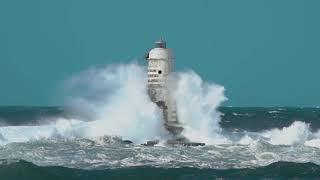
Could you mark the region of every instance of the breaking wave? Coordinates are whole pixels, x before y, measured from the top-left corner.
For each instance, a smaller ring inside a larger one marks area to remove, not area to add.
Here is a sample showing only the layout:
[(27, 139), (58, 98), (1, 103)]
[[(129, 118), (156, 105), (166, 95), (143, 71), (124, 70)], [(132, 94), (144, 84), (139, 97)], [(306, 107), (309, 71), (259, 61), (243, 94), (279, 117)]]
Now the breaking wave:
[[(67, 94), (72, 94), (67, 96), (67, 105), (71, 107), (80, 114), (88, 119), (59, 119), (55, 122), (47, 125), (35, 126), (9, 126), (0, 128), (1, 139), (2, 143), (17, 142), (22, 142), (30, 140), (45, 139), (52, 137), (58, 136), (66, 138), (94, 138), (107, 135), (114, 136), (120, 136), (125, 139), (129, 139), (137, 143), (141, 143), (148, 140), (159, 139), (164, 139), (168, 136), (162, 125), (162, 114), (155, 104), (151, 102), (146, 92), (147, 73), (143, 67), (133, 63), (124, 65), (111, 65), (104, 68), (92, 68), (80, 74), (73, 76), (66, 84), (66, 90)], [(206, 83), (195, 73), (191, 71), (177, 74), (177, 88), (175, 92), (177, 98), (178, 114), (186, 129), (184, 135), (192, 140), (202, 141), (215, 140), (219, 140), (221, 129), (218, 124), (220, 120), (220, 114), (216, 108), (225, 100), (223, 87), (212, 83)]]
[[(118, 136), (124, 139), (128, 139), (136, 143), (142, 143), (148, 140), (161, 139), (166, 139), (168, 135), (162, 125), (162, 114), (154, 103), (151, 102), (146, 92), (147, 73), (143, 67), (132, 62), (131, 64), (111, 65), (104, 68), (92, 68), (70, 78), (66, 83), (67, 105), (73, 108), (73, 111), (77, 111), (84, 118), (74, 119), (67, 119), (59, 118), (54, 122), (46, 125), (30, 126), (10, 126), (0, 127), (0, 143), (5, 144), (13, 142), (23, 142), (32, 140), (47, 139), (57, 137), (69, 139), (76, 138), (85, 138), (94, 139), (105, 136)], [(299, 121), (294, 122), (292, 125), (279, 129), (272, 129), (261, 132), (242, 132), (238, 134), (235, 132), (224, 132), (219, 125), (221, 113), (216, 109), (227, 99), (224, 95), (224, 87), (214, 83), (204, 82), (199, 75), (192, 71), (176, 72), (176, 87), (174, 93), (177, 103), (179, 120), (183, 123), (185, 129), (183, 133), (189, 140), (204, 142), (208, 144), (250, 144), (259, 141), (263, 141), (273, 145), (302, 145), (320, 148), (320, 132), (312, 133), (309, 124)]]
[(312, 147), (316, 147), (320, 148), (320, 136), (319, 131), (315, 133), (311, 132), (310, 124), (300, 121), (294, 121), (290, 126), (281, 128), (282, 129), (276, 128), (264, 131), (259, 133), (257, 132), (248, 132), (243, 136), (242, 137), (237, 143), (242, 144), (249, 145), (247, 144), (255, 143), (258, 141), (263, 141), (273, 145), (297, 145), (295, 146), (303, 145)]
[(177, 77), (177, 81), (176, 89), (174, 94), (176, 98), (178, 110), (178, 115), (179, 119), (184, 126), (185, 130), (183, 131), (183, 135), (189, 139), (193, 141), (204, 142), (214, 144), (226, 143), (228, 140), (221, 135), (222, 130), (219, 124), (220, 120), (221, 113), (216, 109), (227, 99), (224, 95), (224, 87), (213, 83), (204, 82), (199, 75), (192, 71), (178, 73)]
[[(112, 65), (102, 68), (92, 68), (70, 78), (66, 83), (66, 104), (80, 118), (57, 118), (49, 123), (40, 125), (24, 126), (0, 126), (0, 159), (21, 159), (42, 166), (61, 166), (84, 169), (102, 169), (145, 166), (171, 168), (183, 167), (219, 169), (249, 168), (263, 166), (282, 161), (301, 163), (311, 162), (320, 165), (320, 131), (311, 131), (310, 124), (300, 121), (296, 121), (286, 127), (269, 129), (258, 132), (250, 132), (242, 130), (227, 130), (220, 127), (221, 114), (217, 108), (227, 99), (224, 95), (224, 87), (213, 83), (203, 81), (194, 71), (176, 72), (176, 84), (174, 92), (177, 103), (179, 119), (185, 128), (182, 134), (192, 141), (206, 142), (207, 146), (190, 148), (166, 146), (161, 143), (153, 148), (136, 145), (151, 140), (157, 139), (164, 140), (169, 137), (162, 125), (162, 114), (156, 105), (151, 102), (146, 92), (147, 73), (145, 69), (137, 64)], [(132, 140), (136, 144), (124, 144), (121, 140)]]

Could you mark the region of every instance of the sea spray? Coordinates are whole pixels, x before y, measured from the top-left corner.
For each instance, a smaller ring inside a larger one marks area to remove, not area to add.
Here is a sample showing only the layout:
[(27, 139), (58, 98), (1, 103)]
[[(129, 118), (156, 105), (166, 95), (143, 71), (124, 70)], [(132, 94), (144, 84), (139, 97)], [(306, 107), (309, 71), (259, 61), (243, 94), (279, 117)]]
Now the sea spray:
[[(23, 142), (33, 140), (56, 138), (55, 137), (70, 139), (74, 138), (97, 139), (104, 136), (118, 136), (139, 143), (156, 139), (164, 140), (168, 138), (167, 133), (163, 127), (162, 113), (155, 104), (150, 101), (146, 91), (146, 80), (147, 74), (145, 68), (135, 63), (130, 64), (112, 65), (102, 68), (92, 68), (70, 78), (67, 82), (67, 88), (68, 92), (67, 105), (72, 107), (77, 114), (84, 115), (78, 119), (70, 119), (58, 118), (54, 121), (45, 125), (31, 126), (8, 126), (0, 127), (0, 143), (5, 144), (13, 142)], [(316, 133), (312, 133), (308, 124), (298, 121), (287, 127), (280, 129), (277, 128), (260, 132), (251, 132), (239, 134), (238, 140), (231, 139), (231, 132), (226, 132), (222, 133), (222, 129), (219, 124), (221, 114), (217, 109), (226, 98), (224, 95), (224, 87), (213, 83), (204, 82), (199, 75), (192, 71), (186, 71), (184, 72), (177, 72), (175, 78), (176, 84), (174, 92), (177, 102), (179, 120), (182, 122), (185, 128), (183, 135), (193, 141), (198, 141), (210, 144), (249, 144), (258, 140), (262, 139), (271, 144), (276, 145), (288, 145), (303, 144), (307, 146), (319, 147), (320, 132)]]
[(83, 137), (83, 132), (84, 128), (86, 125), (86, 123), (78, 120), (58, 118), (56, 121), (47, 125), (29, 126), (11, 126), (1, 127), (0, 130), (0, 144), (5, 144), (15, 142), (23, 142), (30, 141), (60, 137), (66, 137), (69, 139), (80, 137)]
[(67, 106), (83, 116), (78, 119), (70, 119), (58, 118), (57, 120), (46, 125), (32, 126), (9, 126), (0, 128), (1, 139), (1, 143), (22, 142), (31, 140), (46, 139), (58, 136), (62, 138), (98, 138), (104, 136), (117, 136), (134, 141), (136, 143), (142, 143), (147, 140), (160, 139), (167, 135), (162, 125), (162, 114), (155, 104), (150, 101), (146, 92), (146, 88), (145, 84), (147, 75), (143, 67), (133, 63), (122, 65), (111, 65), (104, 68), (92, 68), (70, 78), (66, 84)]
[(177, 73), (176, 80), (176, 88), (174, 94), (177, 102), (178, 116), (180, 121), (183, 125), (185, 129), (183, 132), (183, 135), (192, 141), (204, 142), (208, 144), (215, 143), (226, 143), (228, 140), (221, 135), (221, 128), (219, 124), (220, 120), (221, 113), (216, 109), (227, 99), (224, 95), (224, 87), (213, 83), (208, 83), (203, 81), (199, 75), (192, 71), (186, 71)]
[(276, 128), (274, 129), (268, 130), (260, 134), (262, 136), (267, 138), (269, 143), (275, 145), (285, 145), (302, 144), (309, 138), (311, 138), (312, 132), (311, 134), (310, 124), (305, 123), (300, 121), (296, 121), (288, 127), (284, 127), (281, 129)]
[[(142, 143), (148, 140), (160, 139), (167, 135), (162, 125), (162, 114), (155, 104), (151, 102), (146, 92), (147, 92), (146, 88), (147, 74), (144, 68), (134, 63), (129, 64), (115, 65), (108, 66), (105, 68), (93, 68), (71, 78), (69, 86), (72, 96), (69, 97), (69, 104), (82, 112), (87, 112), (94, 120), (89, 123), (86, 132), (86, 137), (97, 137), (106, 135), (113, 136), (120, 136), (138, 143)], [(83, 91), (82, 87), (85, 87), (86, 91)], [(81, 90), (79, 94), (79, 89)]]
[[(59, 118), (56, 122), (41, 126), (15, 127), (5, 127), (8, 129), (0, 129), (2, 135), (2, 139), (7, 139), (7, 142), (18, 142), (42, 138), (49, 138), (57, 135), (67, 138), (92, 138), (104, 136), (117, 136), (134, 141), (136, 143), (141, 143), (149, 140), (169, 138), (167, 133), (163, 127), (162, 113), (158, 107), (150, 101), (146, 88), (147, 74), (145, 68), (135, 63), (128, 64), (110, 65), (104, 68), (92, 68), (81, 73), (73, 76), (67, 81), (66, 85), (67, 105), (83, 117), (74, 120)], [(220, 114), (217, 110), (218, 106), (226, 99), (224, 95), (224, 87), (215, 84), (203, 82), (199, 75), (191, 71), (177, 73), (175, 94), (177, 101), (179, 119), (185, 127), (184, 135), (192, 141), (199, 141), (209, 143), (216, 142), (220, 143), (226, 139), (220, 135), (221, 129), (219, 125), (220, 118)], [(17, 137), (13, 137), (16, 131)]]
[[(79, 75), (74, 76), (70, 81), (69, 85), (76, 91), (85, 87), (85, 95), (72, 96), (69, 100), (69, 104), (84, 112), (88, 109), (93, 109), (96, 119), (88, 129), (89, 136), (113, 135), (117, 135), (137, 141), (142, 141), (162, 138), (166, 137), (166, 133), (163, 127), (163, 121), (160, 111), (150, 100), (146, 92), (146, 72), (144, 68), (134, 63), (132, 64), (118, 65), (112, 65), (101, 69), (93, 68)], [(174, 90), (174, 95), (177, 101), (178, 113), (179, 120), (185, 128), (183, 135), (193, 141), (197, 141), (209, 143), (218, 142), (220, 143), (227, 140), (220, 135), (221, 129), (219, 123), (221, 114), (216, 110), (222, 102), (226, 100), (224, 93), (224, 87), (213, 83), (203, 82), (199, 75), (192, 71), (185, 72), (177, 72), (173, 79), (176, 83)], [(74, 92), (70, 94), (78, 94)]]

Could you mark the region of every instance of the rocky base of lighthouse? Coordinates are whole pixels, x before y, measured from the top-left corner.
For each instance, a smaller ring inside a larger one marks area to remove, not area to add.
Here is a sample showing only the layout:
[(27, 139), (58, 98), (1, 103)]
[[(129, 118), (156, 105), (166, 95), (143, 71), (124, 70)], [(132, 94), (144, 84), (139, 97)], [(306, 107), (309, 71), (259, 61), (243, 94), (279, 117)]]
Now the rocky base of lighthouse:
[[(194, 142), (193, 142), (182, 136), (183, 127), (178, 121), (175, 108), (172, 108), (175, 106), (169, 105), (173, 103), (171, 103), (163, 101), (154, 101), (161, 110), (162, 110), (163, 114), (164, 122), (164, 126), (168, 132), (169, 132), (172, 137), (168, 140), (167, 139), (166, 144), (171, 145), (193, 146), (204, 146), (205, 144), (206, 143)], [(159, 143), (159, 140), (154, 140), (152, 141), (148, 141), (141, 145), (149, 146), (153, 146)], [(156, 99), (152, 98), (150, 99), (154, 100)]]

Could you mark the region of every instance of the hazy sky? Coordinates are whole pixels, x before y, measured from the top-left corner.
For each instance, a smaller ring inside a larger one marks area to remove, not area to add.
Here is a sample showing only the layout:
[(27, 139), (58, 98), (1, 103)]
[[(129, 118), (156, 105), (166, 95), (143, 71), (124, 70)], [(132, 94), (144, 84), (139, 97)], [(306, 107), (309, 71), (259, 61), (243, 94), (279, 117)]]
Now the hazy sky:
[(320, 37), (320, 0), (198, 0), (194, 1), (150, 0), (138, 1), (106, 0), (0, 0), (0, 105), (54, 105), (63, 101), (56, 91), (64, 80), (75, 74), (92, 66), (101, 66), (112, 63), (125, 63), (137, 59), (141, 64), (145, 63), (143, 59), (144, 53), (153, 45), (153, 41), (161, 37), (166, 38), (169, 47), (174, 48), (176, 54), (177, 66), (178, 70), (192, 69), (208, 81), (216, 82), (226, 87), (226, 94), (230, 101), (224, 105), (241, 106), (315, 106), (320, 105)]

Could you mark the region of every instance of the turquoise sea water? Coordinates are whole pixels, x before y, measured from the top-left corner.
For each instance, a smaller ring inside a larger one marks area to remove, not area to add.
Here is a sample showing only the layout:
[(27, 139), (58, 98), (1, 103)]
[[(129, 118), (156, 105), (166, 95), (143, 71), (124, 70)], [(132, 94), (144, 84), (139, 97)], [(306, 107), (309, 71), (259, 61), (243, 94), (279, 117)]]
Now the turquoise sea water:
[[(93, 139), (82, 137), (75, 137), (71, 138), (72, 134), (44, 136), (42, 132), (37, 132), (40, 138), (27, 138), (29, 129), (33, 127), (32, 131), (42, 130), (40, 126), (45, 126), (58, 118), (62, 117), (66, 119), (79, 118), (77, 114), (62, 107), (0, 107), (0, 114), (0, 159), (0, 171), (1, 179), (106, 179), (110, 178), (121, 179), (197, 179), (230, 178), (254, 179), (261, 178), (320, 178), (320, 151), (317, 140), (320, 116), (320, 108), (247, 108), (225, 107), (220, 108), (222, 115), (221, 126), (223, 130), (221, 134), (233, 141), (222, 144), (210, 144), (203, 147), (187, 147), (162, 145), (153, 147), (147, 147), (136, 144), (123, 144), (120, 137), (105, 136), (98, 139)], [(59, 126), (55, 131), (60, 131), (64, 128)], [(273, 135), (267, 137), (268, 133)]]

